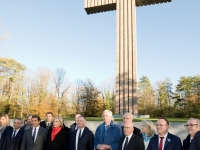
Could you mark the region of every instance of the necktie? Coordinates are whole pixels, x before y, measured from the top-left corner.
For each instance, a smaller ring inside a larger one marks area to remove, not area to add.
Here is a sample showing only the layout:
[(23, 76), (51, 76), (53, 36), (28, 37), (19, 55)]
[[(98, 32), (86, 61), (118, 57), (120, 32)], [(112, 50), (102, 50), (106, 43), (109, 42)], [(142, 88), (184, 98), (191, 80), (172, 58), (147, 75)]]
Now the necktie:
[(79, 142), (81, 135), (81, 130), (79, 130), (78, 141)]
[(16, 131), (15, 129), (12, 137), (13, 139), (16, 135)]
[(126, 150), (128, 143), (128, 137), (126, 137), (126, 140), (124, 144), (123, 150)]
[(162, 150), (163, 141), (164, 137), (160, 137), (160, 141), (159, 145), (158, 150)]
[(34, 131), (32, 137), (33, 142), (34, 142), (36, 134), (36, 128), (34, 128)]
[(47, 129), (49, 129), (50, 125), (50, 123), (47, 123)]

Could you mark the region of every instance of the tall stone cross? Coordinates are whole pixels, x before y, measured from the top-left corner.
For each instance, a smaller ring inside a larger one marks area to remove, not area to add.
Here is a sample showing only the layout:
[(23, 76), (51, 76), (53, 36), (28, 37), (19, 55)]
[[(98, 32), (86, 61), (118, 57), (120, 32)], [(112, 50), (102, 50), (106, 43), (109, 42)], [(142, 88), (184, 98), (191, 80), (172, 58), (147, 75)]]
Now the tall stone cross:
[(117, 32), (116, 37), (117, 35), (116, 49), (117, 47), (116, 56), (116, 114), (121, 115), (126, 112), (129, 112), (135, 115), (139, 114), (138, 113), (137, 104), (137, 70), (136, 65), (137, 67), (136, 54), (136, 6), (142, 6), (155, 4), (167, 2), (171, 2), (171, 0), (85, 0), (84, 6), (87, 14), (91, 14), (109, 11), (116, 10), (117, 12)]

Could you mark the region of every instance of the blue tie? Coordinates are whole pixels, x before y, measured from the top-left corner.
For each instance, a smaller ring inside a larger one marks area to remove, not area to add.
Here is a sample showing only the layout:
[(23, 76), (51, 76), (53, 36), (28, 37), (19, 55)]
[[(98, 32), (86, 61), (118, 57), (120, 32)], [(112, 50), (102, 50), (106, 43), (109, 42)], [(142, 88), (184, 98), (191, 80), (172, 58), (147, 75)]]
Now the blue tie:
[(32, 136), (33, 144), (35, 139), (36, 133), (36, 128), (34, 128), (34, 131)]

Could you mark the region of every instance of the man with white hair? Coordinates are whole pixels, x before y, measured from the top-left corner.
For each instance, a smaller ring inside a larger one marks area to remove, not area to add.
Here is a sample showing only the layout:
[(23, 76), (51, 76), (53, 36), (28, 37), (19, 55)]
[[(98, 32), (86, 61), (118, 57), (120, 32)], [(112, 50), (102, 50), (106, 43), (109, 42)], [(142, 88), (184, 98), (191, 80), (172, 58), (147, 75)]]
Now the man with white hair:
[(191, 142), (193, 139), (195, 135), (199, 130), (200, 132), (200, 120), (196, 118), (190, 118), (185, 125), (184, 125), (188, 133), (188, 137), (187, 135), (186, 139), (183, 140), (183, 143), (182, 150), (189, 150), (189, 149)]
[[(123, 116), (123, 121), (124, 125), (126, 123), (132, 123), (133, 118), (131, 113), (125, 113)], [(133, 129), (133, 134), (138, 135), (141, 133), (141, 130), (138, 128), (134, 126)], [(124, 133), (123, 129), (125, 129), (123, 127), (125, 126), (120, 127), (122, 128), (123, 133)]]
[(112, 122), (114, 121), (111, 121), (112, 117), (112, 112), (109, 110), (104, 110), (102, 116), (104, 123), (100, 124), (97, 128), (95, 133), (94, 142), (95, 148), (99, 150), (118, 150), (118, 146), (120, 141), (120, 139), (122, 136), (122, 132), (121, 128), (117, 125)]

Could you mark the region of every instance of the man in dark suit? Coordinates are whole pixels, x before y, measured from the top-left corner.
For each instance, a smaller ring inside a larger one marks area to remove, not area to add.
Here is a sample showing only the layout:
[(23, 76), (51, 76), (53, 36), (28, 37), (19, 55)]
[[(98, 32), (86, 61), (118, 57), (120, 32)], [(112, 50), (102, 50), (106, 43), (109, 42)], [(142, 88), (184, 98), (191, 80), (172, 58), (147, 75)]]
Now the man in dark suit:
[(40, 126), (45, 128), (48, 129), (49, 129), (49, 128), (51, 125), (53, 117), (53, 113), (51, 112), (47, 112), (46, 115), (46, 119), (45, 120), (40, 122)]
[(200, 131), (199, 131), (195, 134), (194, 138), (191, 143), (189, 150), (200, 150)]
[[(130, 124), (132, 122), (133, 118), (131, 113), (125, 113), (123, 116), (123, 122), (124, 124), (129, 122)], [(139, 135), (141, 132), (142, 131), (138, 128), (134, 126), (134, 128), (133, 132), (135, 135)], [(124, 128), (123, 129), (123, 125), (121, 128), (122, 128), (122, 132)], [(124, 132), (123, 133), (124, 135)]]
[(44, 145), (46, 140), (47, 133), (47, 129), (44, 128), (39, 125), (40, 124), (40, 120), (41, 120), (39, 116), (37, 115), (33, 115), (31, 121), (32, 119), (32, 127), (29, 129), (25, 130), (25, 132), (22, 140), (21, 149), (19, 150), (42, 150), (44, 149)]
[(77, 120), (77, 123), (78, 129), (74, 131), (71, 133), (70, 146), (70, 150), (94, 150), (94, 134), (86, 127), (85, 126), (86, 122), (86, 118), (83, 116), (79, 116)]
[(25, 126), (21, 127), (25, 130), (30, 129), (32, 125), (32, 119), (31, 121), (33, 114), (30, 114), (28, 115), (26, 121), (27, 119), (27, 123), (23, 125)]
[(24, 132), (23, 128), (20, 127), (22, 127), (22, 123), (23, 123), (22, 119), (18, 118), (16, 118), (15, 120), (14, 118), (13, 126), (13, 130), (9, 130), (6, 134), (6, 135), (3, 145), (2, 150), (20, 150), (20, 146), (21, 146), (22, 139)]
[(153, 137), (151, 139), (148, 146), (147, 150), (181, 150), (182, 146), (182, 144), (180, 138), (174, 135), (169, 133), (168, 131), (169, 127), (169, 122), (166, 118), (162, 117), (163, 118), (159, 118), (156, 123), (156, 128), (158, 135), (156, 135)]
[(183, 143), (182, 150), (189, 150), (189, 149), (191, 142), (193, 139), (195, 135), (199, 130), (200, 132), (200, 120), (196, 118), (190, 118), (184, 126), (186, 127), (188, 133), (188, 137), (187, 135), (186, 139), (183, 140)]
[(75, 123), (71, 124), (70, 127), (70, 133), (71, 133), (78, 128), (77, 125), (77, 121), (79, 116), (81, 116), (81, 114), (76, 114), (75, 117)]
[(134, 128), (133, 127), (133, 123), (131, 122), (127, 122), (126, 124), (125, 122), (123, 129), (124, 127), (124, 134), (125, 136), (120, 139), (119, 148), (119, 150), (145, 150), (145, 148), (144, 143), (142, 138), (134, 134), (133, 133)]

